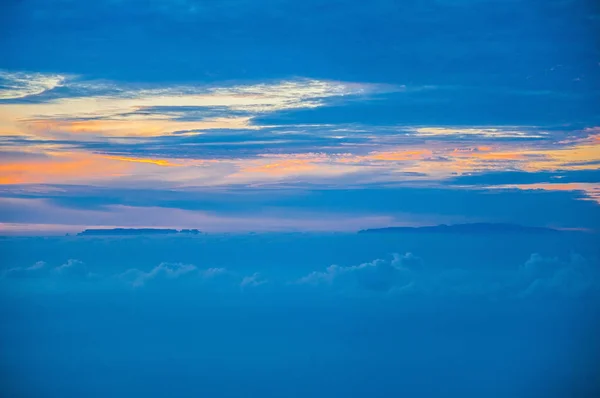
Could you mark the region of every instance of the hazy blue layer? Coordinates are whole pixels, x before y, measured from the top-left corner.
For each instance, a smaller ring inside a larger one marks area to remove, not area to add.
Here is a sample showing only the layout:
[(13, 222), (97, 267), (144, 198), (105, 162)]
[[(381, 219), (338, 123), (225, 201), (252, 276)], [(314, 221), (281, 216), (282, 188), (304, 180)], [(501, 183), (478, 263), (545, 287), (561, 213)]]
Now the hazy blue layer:
[(599, 252), (592, 235), (490, 237), (423, 235), (265, 235), (98, 238), (94, 237), (6, 238), (0, 240), (2, 267), (0, 283), (1, 348), (0, 373), (3, 397), (252, 397), (399, 397), (592, 397), (599, 392), (594, 375), (598, 366)]

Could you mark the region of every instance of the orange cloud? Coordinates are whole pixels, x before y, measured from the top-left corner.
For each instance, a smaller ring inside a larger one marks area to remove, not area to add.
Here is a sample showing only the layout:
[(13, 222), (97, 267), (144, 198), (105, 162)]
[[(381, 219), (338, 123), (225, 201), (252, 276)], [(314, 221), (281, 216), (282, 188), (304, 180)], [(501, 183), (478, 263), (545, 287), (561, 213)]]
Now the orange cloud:
[(246, 173), (261, 173), (279, 176), (283, 175), (301, 173), (309, 171), (313, 171), (317, 169), (317, 165), (314, 163), (316, 159), (285, 159), (277, 162), (264, 164), (257, 166), (242, 167), (241, 172)]
[(70, 121), (47, 119), (32, 120), (25, 122), (28, 129), (33, 133), (40, 136), (51, 136), (63, 133), (105, 136), (150, 137), (167, 134), (178, 131), (184, 131), (214, 129), (227, 129), (254, 128), (248, 124), (249, 118), (245, 117), (227, 118), (215, 118), (198, 121), (186, 122), (148, 116), (144, 119), (137, 118), (112, 120), (78, 120)]
[[(513, 169), (517, 168), (532, 172), (544, 170), (597, 168), (597, 164), (586, 164), (590, 162), (600, 160), (600, 145), (587, 140), (571, 146), (557, 149), (533, 149), (525, 147), (515, 147), (514, 144), (504, 143), (500, 146), (482, 146), (444, 147), (445, 143), (433, 142), (427, 143), (428, 148), (415, 148), (387, 151), (372, 152), (366, 155), (339, 154), (327, 155), (322, 154), (290, 155), (281, 155), (269, 163), (248, 166), (243, 165), (240, 171), (250, 173), (260, 173), (281, 176), (306, 173), (324, 175), (347, 174), (359, 171), (365, 167), (376, 166), (386, 168), (390, 171), (424, 173), (431, 179), (441, 179), (459, 173)], [(441, 157), (445, 161), (435, 161)], [(401, 173), (398, 178), (404, 178)]]
[(467, 158), (486, 160), (522, 160), (526, 159), (525, 154), (505, 152), (507, 153), (499, 152), (493, 152), (481, 153), (475, 152), (468, 155)]
[(375, 160), (392, 161), (396, 161), (419, 160), (432, 155), (432, 151), (424, 149), (422, 150), (401, 151), (389, 152), (380, 152), (374, 153), (364, 158)]
[(572, 170), (597, 169), (599, 165), (591, 163), (600, 161), (600, 141), (576, 145), (572, 147), (542, 151), (532, 151), (527, 154), (542, 154), (548, 159), (541, 161), (537, 161), (533, 160), (527, 164), (527, 168), (531, 171), (547, 170), (552, 169), (568, 169)]
[(0, 184), (46, 183), (62, 183), (72, 181), (84, 181), (98, 179), (108, 179), (123, 175), (132, 169), (124, 162), (108, 160), (101, 156), (88, 154), (75, 153), (57, 155), (44, 160), (15, 162), (0, 164)]

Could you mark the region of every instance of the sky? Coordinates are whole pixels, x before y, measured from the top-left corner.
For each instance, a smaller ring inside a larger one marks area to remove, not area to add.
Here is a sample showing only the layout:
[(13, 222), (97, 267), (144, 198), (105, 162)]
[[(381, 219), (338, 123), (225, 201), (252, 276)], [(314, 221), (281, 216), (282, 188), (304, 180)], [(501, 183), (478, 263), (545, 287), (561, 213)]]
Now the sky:
[(375, 227), (474, 222), (503, 222), (559, 228), (596, 230), (600, 223), (600, 85), (599, 8), (595, 2), (580, 0), (472, 0), (376, 1), (123, 0), (75, 1), (8, 0), (1, 3), (0, 34), (0, 228), (4, 234), (62, 234), (90, 227), (155, 227), (196, 228), (208, 232), (289, 231), (350, 231)]
[[(259, 398), (404, 397), (445, 398), (598, 398), (600, 389), (600, 1), (585, 0), (0, 0), (0, 396), (14, 398)], [(198, 229), (201, 233), (148, 234), (132, 233), (76, 234), (87, 228), (147, 228)], [(504, 223), (553, 229), (485, 225), (359, 233), (359, 229), (465, 223)]]

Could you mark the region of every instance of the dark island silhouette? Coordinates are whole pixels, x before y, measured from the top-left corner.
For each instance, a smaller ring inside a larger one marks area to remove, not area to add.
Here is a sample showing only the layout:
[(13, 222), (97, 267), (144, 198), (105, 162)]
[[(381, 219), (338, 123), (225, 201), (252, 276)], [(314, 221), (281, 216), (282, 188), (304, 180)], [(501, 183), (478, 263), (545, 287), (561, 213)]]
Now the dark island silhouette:
[(449, 225), (444, 224), (432, 226), (414, 227), (391, 227), (361, 230), (357, 233), (364, 234), (371, 233), (402, 234), (400, 233), (425, 234), (435, 233), (444, 234), (535, 234), (554, 234), (566, 232), (561, 230), (550, 228), (525, 226), (516, 224), (496, 223), (468, 223)]
[(97, 228), (95, 229), (87, 229), (77, 234), (79, 236), (126, 236), (149, 235), (171, 235), (175, 234), (182, 235), (196, 235), (200, 234), (200, 231), (196, 229), (185, 229), (179, 230), (175, 229), (141, 228), (115, 228), (111, 229)]

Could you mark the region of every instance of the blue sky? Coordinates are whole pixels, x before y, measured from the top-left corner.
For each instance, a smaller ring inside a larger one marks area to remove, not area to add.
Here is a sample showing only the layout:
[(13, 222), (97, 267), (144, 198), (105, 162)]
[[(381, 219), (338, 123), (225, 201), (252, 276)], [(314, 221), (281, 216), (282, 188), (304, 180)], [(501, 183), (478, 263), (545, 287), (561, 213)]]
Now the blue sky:
[[(592, 398), (600, 396), (598, 379), (600, 291), (600, 30), (600, 8), (594, 0), (297, 0), (0, 0), (0, 396), (13, 398), (256, 397)], [(452, 233), (355, 233), (364, 228), (470, 223), (494, 222), (563, 229), (558, 232), (514, 228), (511, 233)], [(197, 228), (201, 234), (104, 236), (75, 234), (85, 228)]]
[(597, 43), (599, 10), (592, 1), (373, 1), (171, 1), (24, 1), (3, 2), (0, 71), (0, 183), (0, 222), (7, 233), (75, 231), (88, 226), (144, 226), (195, 227), (207, 231), (295, 230), (346, 231), (369, 227), (481, 221), (514, 222), (555, 227), (595, 229), (600, 217), (599, 202), (600, 123), (597, 110), (600, 97), (600, 55)]

